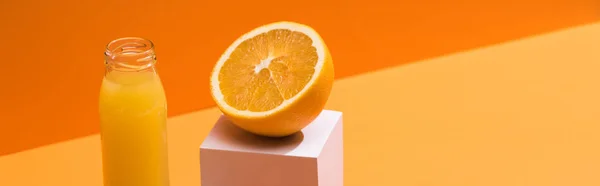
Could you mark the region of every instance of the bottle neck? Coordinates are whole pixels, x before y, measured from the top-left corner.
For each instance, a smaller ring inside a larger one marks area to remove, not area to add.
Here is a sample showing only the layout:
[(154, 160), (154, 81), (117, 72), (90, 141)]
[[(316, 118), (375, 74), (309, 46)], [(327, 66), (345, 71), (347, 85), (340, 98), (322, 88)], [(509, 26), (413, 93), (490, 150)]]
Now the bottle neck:
[(126, 38), (120, 38), (112, 41), (107, 45), (105, 53), (105, 59), (106, 73), (109, 73), (113, 71), (126, 72), (140, 72), (155, 71), (156, 57), (153, 44), (150, 40), (134, 37), (128, 37)]

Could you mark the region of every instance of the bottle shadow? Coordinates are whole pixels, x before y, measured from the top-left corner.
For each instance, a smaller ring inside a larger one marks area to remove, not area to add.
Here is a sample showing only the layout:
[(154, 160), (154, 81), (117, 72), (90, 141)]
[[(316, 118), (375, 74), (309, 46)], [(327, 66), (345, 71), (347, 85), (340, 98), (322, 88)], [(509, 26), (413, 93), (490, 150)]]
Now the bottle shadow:
[(297, 148), (301, 144), (304, 139), (304, 134), (300, 131), (291, 135), (283, 137), (268, 137), (256, 135), (246, 131), (238, 127), (234, 124), (225, 116), (220, 116), (218, 123), (213, 130), (216, 138), (220, 141), (230, 146), (230, 147), (242, 150), (273, 154), (285, 154)]

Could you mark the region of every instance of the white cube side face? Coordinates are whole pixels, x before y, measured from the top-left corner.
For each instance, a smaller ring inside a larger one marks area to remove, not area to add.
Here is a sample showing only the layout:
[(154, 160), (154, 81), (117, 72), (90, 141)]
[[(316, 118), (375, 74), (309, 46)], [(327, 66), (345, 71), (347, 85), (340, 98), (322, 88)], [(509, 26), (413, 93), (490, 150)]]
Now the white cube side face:
[(321, 153), (317, 159), (318, 168), (319, 174), (319, 181), (318, 179), (319, 186), (343, 186), (343, 171), (344, 169), (343, 164), (344, 160), (343, 151), (343, 123), (341, 117), (328, 139), (326, 144)]
[(285, 139), (279, 138), (270, 138), (254, 136), (234, 126), (223, 116), (219, 119), (200, 147), (201, 186), (343, 186), (343, 145), (342, 112), (324, 110), (313, 122), (299, 133)]
[(318, 182), (317, 162), (315, 158), (297, 157), (289, 157), (265, 154), (245, 153), (230, 152), (224, 151), (207, 150), (202, 152), (201, 161), (201, 185), (204, 186), (294, 186), (317, 186)]

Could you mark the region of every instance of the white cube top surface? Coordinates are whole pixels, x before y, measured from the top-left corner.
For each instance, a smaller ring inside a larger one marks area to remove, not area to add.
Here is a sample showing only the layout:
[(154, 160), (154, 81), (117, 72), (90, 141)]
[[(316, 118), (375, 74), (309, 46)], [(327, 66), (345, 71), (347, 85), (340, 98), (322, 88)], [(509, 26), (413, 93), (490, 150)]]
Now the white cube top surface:
[(242, 130), (229, 121), (226, 117), (222, 115), (202, 144), (200, 149), (220, 150), (279, 155), (303, 157), (318, 157), (332, 131), (336, 125), (342, 118), (342, 113), (337, 111), (323, 110), (317, 118), (300, 132), (283, 138), (273, 138), (258, 136)]

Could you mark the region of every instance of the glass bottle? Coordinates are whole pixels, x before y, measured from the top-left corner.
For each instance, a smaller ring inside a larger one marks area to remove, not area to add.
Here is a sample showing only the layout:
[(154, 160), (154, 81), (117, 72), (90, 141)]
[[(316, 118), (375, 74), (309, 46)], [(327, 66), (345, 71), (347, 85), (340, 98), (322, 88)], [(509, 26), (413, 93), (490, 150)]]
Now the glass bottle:
[(105, 53), (105, 72), (100, 91), (99, 104), (104, 184), (106, 186), (169, 186), (166, 127), (167, 113), (167, 106), (165, 94), (162, 84), (155, 67), (156, 59), (153, 42), (145, 39), (131, 37), (117, 39), (107, 45)]

